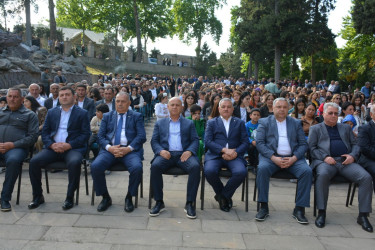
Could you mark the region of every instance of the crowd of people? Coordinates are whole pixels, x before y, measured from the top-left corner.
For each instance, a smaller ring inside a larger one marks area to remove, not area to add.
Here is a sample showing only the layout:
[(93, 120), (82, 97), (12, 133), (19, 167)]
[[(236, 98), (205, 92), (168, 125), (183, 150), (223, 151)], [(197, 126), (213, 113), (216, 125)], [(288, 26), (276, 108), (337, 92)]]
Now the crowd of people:
[[(222, 211), (229, 212), (233, 205), (232, 195), (248, 175), (248, 166), (256, 168), (256, 183), (259, 191), (258, 200), (260, 207), (255, 219), (263, 222), (269, 215), (268, 198), (270, 177), (278, 171), (287, 171), (295, 177), (298, 183), (293, 216), (299, 223), (306, 224), (305, 208), (310, 206), (310, 192), (314, 175), (318, 213), (314, 224), (321, 229), (325, 224), (330, 179), (339, 174), (358, 186), (359, 213), (357, 221), (367, 233), (374, 230), (367, 217), (371, 213), (375, 176), (375, 87), (368, 82), (360, 89), (342, 92), (338, 81), (312, 83), (308, 81), (285, 80), (277, 82), (273, 79), (260, 80), (239, 78), (178, 77), (157, 75), (103, 74), (96, 83), (90, 84), (84, 81), (69, 84), (60, 71), (52, 83), (31, 84), (26, 92), (17, 88), (10, 88), (0, 100), (0, 128), (5, 133), (0, 133), (0, 156), (5, 162), (5, 178), (1, 195), (1, 211), (11, 211), (10, 201), (14, 185), (30, 147), (38, 151), (30, 160), (29, 171), (33, 192), (33, 199), (28, 209), (35, 209), (45, 202), (41, 181), (41, 169), (56, 161), (65, 161), (68, 166), (69, 180), (66, 198), (61, 208), (68, 210), (74, 206), (73, 198), (79, 182), (81, 160), (91, 150), (94, 156), (91, 165), (91, 174), (96, 195), (103, 197), (96, 210), (105, 212), (113, 203), (107, 188), (105, 172), (116, 162), (124, 164), (130, 173), (124, 210), (131, 213), (134, 209), (132, 198), (137, 194), (143, 171), (143, 145), (146, 141), (145, 118), (155, 116), (156, 120), (150, 144), (155, 155), (151, 163), (150, 177), (155, 204), (149, 212), (149, 216), (157, 216), (164, 210), (162, 174), (174, 165), (182, 169), (188, 174), (186, 202), (184, 209), (188, 218), (196, 218), (196, 198), (200, 179), (205, 177), (215, 192), (215, 199)], [(224, 185), (220, 179), (218, 171), (222, 168), (230, 169), (232, 175)], [(201, 177), (201, 162), (205, 166)]]

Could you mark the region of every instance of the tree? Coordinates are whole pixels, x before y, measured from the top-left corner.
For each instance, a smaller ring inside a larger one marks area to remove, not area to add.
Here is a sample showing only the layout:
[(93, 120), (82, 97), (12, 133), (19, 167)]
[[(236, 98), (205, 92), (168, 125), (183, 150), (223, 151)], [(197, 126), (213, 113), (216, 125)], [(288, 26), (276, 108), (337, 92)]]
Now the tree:
[(217, 61), (216, 53), (212, 52), (211, 51), (208, 46), (207, 43), (204, 43), (202, 47), (200, 55), (197, 59), (196, 66), (197, 73), (200, 75), (207, 75), (207, 73), (210, 67), (211, 66), (215, 65)]
[(358, 34), (365, 34), (370, 35), (375, 34), (375, 0), (353, 0), (352, 17), (353, 22), (353, 26)]
[(55, 17), (54, 11), (55, 7), (54, 2), (53, 0), (48, 0), (49, 6), (49, 17), (50, 29), (50, 33), (49, 35), (50, 39), (55, 40), (56, 40), (57, 36), (56, 22)]
[(180, 39), (187, 43), (189, 43), (191, 39), (196, 39), (198, 44), (196, 50), (196, 57), (199, 58), (201, 50), (202, 40), (203, 36), (207, 34), (211, 34), (214, 40), (218, 45), (222, 32), (222, 25), (220, 21), (216, 18), (215, 14), (215, 10), (222, 7), (222, 5), (227, 2), (224, 0), (175, 0), (172, 10), (174, 18), (176, 33)]
[(226, 52), (221, 54), (219, 61), (219, 63), (223, 66), (225, 73), (227, 76), (231, 75), (234, 77), (242, 77), (243, 75), (241, 72), (241, 67), (242, 63), (240, 57), (241, 59), (241, 53), (235, 52), (231, 46), (230, 48), (228, 48)]
[(160, 50), (159, 50), (154, 47), (152, 51), (151, 49), (151, 52), (150, 57), (153, 58), (157, 58), (158, 55), (161, 54)]

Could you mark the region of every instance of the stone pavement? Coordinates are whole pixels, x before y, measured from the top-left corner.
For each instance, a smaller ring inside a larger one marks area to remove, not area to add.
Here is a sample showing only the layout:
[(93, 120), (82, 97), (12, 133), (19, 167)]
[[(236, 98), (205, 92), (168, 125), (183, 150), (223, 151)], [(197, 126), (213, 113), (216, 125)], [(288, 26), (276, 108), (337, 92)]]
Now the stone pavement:
[[(234, 199), (234, 207), (228, 214), (219, 210), (212, 188), (206, 182), (205, 199), (205, 209), (200, 211), (200, 203), (197, 199), (197, 220), (189, 220), (183, 210), (186, 192), (186, 176), (164, 176), (164, 187), (166, 210), (158, 217), (148, 217), (149, 169), (153, 154), (149, 143), (153, 129), (153, 121), (146, 123), (147, 141), (144, 146), (145, 151), (144, 170), (144, 197), (139, 200), (139, 206), (133, 213), (127, 214), (123, 209), (128, 180), (128, 172), (116, 172), (107, 176), (107, 182), (114, 204), (105, 212), (100, 213), (95, 210), (101, 199), (97, 196), (94, 207), (90, 205), (90, 196), (85, 196), (85, 183), (82, 175), (79, 205), (66, 212), (60, 208), (65, 198), (67, 183), (67, 171), (49, 174), (50, 184), (50, 194), (45, 194), (46, 203), (37, 209), (31, 211), (26, 208), (32, 197), (31, 187), (28, 175), (28, 166), (24, 163), (22, 182), (20, 205), (15, 204), (17, 188), (13, 191), (12, 212), (0, 212), (0, 249), (135, 249), (294, 249), (375, 249), (375, 234), (365, 232), (355, 223), (358, 209), (357, 195), (352, 206), (345, 207), (347, 184), (331, 185), (326, 227), (322, 229), (315, 228), (312, 208), (307, 208), (307, 214), (310, 224), (305, 226), (297, 223), (291, 216), (294, 206), (295, 184), (285, 180), (272, 180), (270, 186), (270, 217), (264, 222), (255, 222), (256, 203), (252, 201), (252, 192), (254, 185), (254, 177), (250, 172), (249, 189), (249, 213), (245, 212), (245, 206), (241, 199), (241, 189), (237, 190)], [(375, 227), (375, 215), (371, 215), (370, 220)], [(91, 196), (92, 180), (89, 176), (89, 188)], [(4, 181), (4, 174), (0, 174), (0, 183)]]

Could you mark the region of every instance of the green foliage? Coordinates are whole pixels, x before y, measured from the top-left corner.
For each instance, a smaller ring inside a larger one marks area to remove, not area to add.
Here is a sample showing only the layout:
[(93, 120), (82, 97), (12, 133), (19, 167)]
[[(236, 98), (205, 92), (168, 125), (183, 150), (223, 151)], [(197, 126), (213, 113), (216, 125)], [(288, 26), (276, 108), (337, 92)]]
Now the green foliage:
[(158, 55), (161, 54), (160, 50), (159, 50), (154, 47), (151, 51), (150, 57), (153, 58), (157, 58)]
[(209, 77), (213, 77), (215, 76), (220, 77), (225, 76), (225, 71), (223, 65), (219, 63), (219, 64), (214, 65), (209, 68), (207, 74)]
[(204, 43), (202, 47), (200, 55), (197, 59), (196, 65), (195, 67), (199, 75), (207, 75), (207, 73), (210, 67), (211, 66), (215, 65), (217, 61), (216, 53), (210, 51), (209, 47), (208, 47), (207, 43)]
[(360, 34), (364, 34), (371, 35), (375, 34), (375, 0), (353, 0), (352, 16), (353, 22), (353, 26), (357, 33)]
[(225, 73), (224, 75), (227, 76), (231, 75), (236, 78), (245, 76), (241, 73), (241, 67), (242, 63), (241, 58), (241, 53), (235, 52), (232, 47), (227, 49), (227, 52), (221, 54), (219, 61), (219, 64), (223, 66)]

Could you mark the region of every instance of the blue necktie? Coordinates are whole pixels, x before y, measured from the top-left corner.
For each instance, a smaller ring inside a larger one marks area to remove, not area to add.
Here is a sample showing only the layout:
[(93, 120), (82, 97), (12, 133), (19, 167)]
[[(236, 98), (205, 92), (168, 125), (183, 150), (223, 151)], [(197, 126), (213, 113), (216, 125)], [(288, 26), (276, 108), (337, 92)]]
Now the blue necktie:
[(123, 123), (123, 118), (124, 114), (119, 114), (120, 116), (119, 123), (118, 121), (116, 132), (114, 145), (120, 145), (121, 139), (121, 135)]

